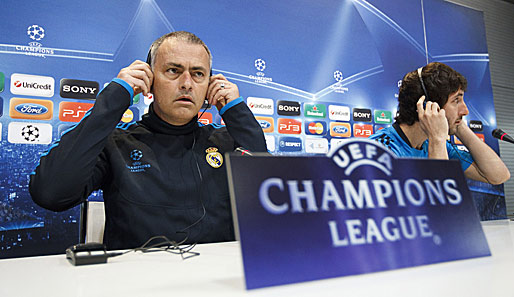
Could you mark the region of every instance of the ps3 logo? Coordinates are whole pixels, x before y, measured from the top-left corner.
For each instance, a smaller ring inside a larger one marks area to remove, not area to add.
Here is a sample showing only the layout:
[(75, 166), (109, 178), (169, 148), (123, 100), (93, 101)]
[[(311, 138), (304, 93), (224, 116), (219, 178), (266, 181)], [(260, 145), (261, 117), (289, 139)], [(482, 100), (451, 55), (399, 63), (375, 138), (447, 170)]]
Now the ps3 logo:
[(59, 120), (67, 122), (78, 122), (82, 120), (82, 119), (89, 109), (93, 107), (93, 104), (89, 103), (67, 102), (61, 102), (59, 106)]
[(81, 118), (85, 115), (86, 111), (84, 110), (83, 110), (64, 109), (63, 110), (62, 114), (66, 119), (66, 117), (77, 118)]
[(279, 118), (278, 121), (278, 129), (279, 133), (284, 134), (300, 134), (301, 132), (301, 122), (297, 120), (291, 119)]

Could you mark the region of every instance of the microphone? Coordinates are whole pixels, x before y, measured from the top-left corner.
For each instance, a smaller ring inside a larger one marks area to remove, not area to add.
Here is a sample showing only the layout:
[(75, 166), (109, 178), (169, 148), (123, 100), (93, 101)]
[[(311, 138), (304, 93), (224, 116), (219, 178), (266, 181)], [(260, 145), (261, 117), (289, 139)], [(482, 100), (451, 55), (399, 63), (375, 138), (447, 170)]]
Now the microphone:
[(501, 129), (497, 128), (492, 131), (492, 136), (498, 139), (512, 143), (514, 143), (514, 139)]
[(238, 147), (233, 151), (241, 153), (242, 156), (246, 155), (251, 156), (253, 156), (253, 154), (248, 150), (242, 147)]

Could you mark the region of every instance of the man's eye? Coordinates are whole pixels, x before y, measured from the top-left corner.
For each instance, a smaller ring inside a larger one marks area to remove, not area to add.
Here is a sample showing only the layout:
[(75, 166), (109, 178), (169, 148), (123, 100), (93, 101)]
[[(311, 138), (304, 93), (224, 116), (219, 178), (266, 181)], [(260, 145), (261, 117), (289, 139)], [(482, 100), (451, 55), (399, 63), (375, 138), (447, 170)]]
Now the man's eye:
[(175, 68), (169, 68), (167, 71), (170, 73), (174, 74), (177, 73), (177, 69)]
[(202, 72), (196, 72), (193, 74), (197, 77), (204, 77), (204, 73)]

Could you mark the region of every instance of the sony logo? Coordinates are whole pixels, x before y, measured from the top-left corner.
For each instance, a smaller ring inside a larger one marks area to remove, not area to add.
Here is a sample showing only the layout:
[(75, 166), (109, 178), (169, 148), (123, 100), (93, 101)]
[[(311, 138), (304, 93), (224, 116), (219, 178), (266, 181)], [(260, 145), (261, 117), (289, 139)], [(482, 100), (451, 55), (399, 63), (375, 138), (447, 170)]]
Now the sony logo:
[(63, 85), (63, 92), (69, 93), (70, 92), (72, 93), (89, 94), (95, 95), (96, 93), (97, 88), (95, 87), (87, 87), (72, 85)]

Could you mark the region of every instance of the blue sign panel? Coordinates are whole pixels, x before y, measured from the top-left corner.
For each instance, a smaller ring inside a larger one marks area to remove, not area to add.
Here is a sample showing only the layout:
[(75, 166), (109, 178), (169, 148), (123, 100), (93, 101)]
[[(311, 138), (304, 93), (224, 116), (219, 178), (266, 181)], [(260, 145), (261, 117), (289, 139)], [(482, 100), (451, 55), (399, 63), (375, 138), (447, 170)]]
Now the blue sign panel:
[(368, 140), (350, 140), (326, 157), (246, 157), (228, 156), (231, 193), (235, 209), (236, 226), (241, 244), (247, 289), (341, 276), (359, 274), (490, 255), (488, 245), (459, 163), (455, 161), (415, 159), (397, 159), (389, 150), (378, 143)]

